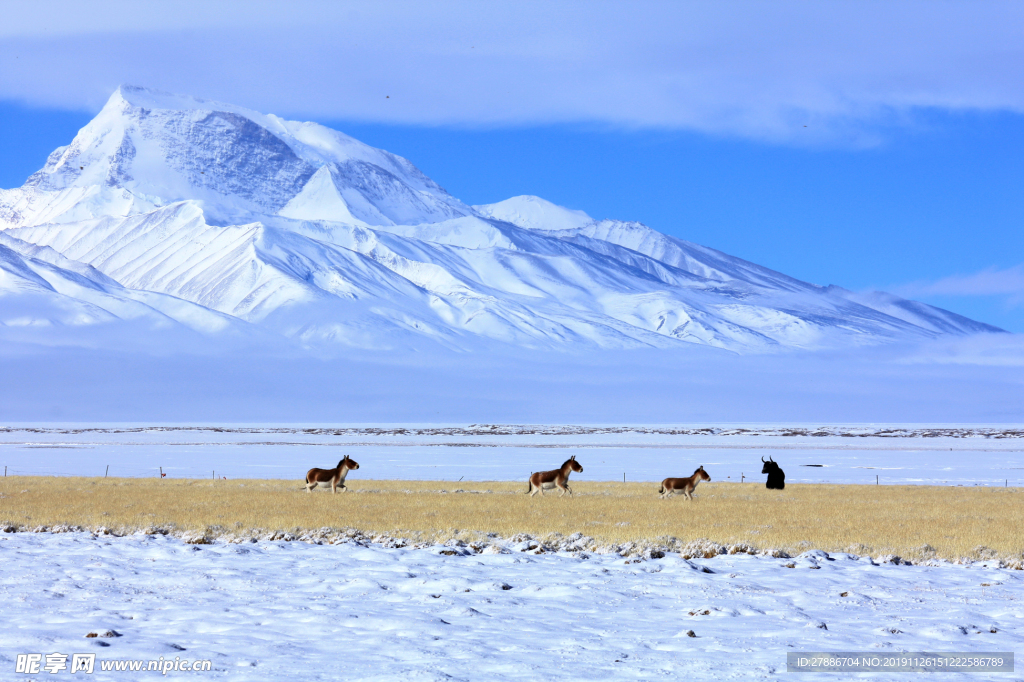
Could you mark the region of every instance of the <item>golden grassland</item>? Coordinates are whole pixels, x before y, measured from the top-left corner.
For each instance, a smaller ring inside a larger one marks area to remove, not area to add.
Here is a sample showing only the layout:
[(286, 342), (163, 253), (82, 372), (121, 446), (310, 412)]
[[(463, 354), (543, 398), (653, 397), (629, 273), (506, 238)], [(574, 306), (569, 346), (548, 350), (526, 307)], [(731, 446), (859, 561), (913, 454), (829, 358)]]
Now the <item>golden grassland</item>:
[(328, 527), (434, 540), (493, 532), (507, 538), (522, 532), (538, 537), (580, 532), (602, 543), (662, 543), (671, 536), (684, 542), (702, 537), (723, 545), (744, 543), (761, 549), (847, 551), (863, 554), (893, 554), (910, 558), (958, 558), (983, 556), (1020, 557), (1024, 548), (1024, 490), (1012, 488), (792, 484), (783, 491), (767, 491), (762, 484), (702, 483), (693, 503), (678, 496), (663, 501), (657, 497), (658, 483), (573, 482), (575, 497), (526, 496), (526, 483), (349, 480), (347, 493), (319, 489), (308, 495), (299, 480), (202, 480), (12, 477), (0, 478), (0, 524), (26, 529), (63, 524), (128, 531), (158, 527), (218, 534), (249, 534), (255, 530), (297, 532)]

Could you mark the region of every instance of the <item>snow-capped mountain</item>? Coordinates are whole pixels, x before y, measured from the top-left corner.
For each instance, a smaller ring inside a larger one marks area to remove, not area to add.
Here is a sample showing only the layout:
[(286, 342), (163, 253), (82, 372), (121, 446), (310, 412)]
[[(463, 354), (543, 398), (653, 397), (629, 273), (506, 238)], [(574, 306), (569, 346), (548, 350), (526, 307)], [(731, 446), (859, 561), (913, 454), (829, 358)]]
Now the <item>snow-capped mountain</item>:
[(740, 351), (858, 345), (1000, 330), (939, 309), (885, 294), (862, 294), (809, 284), (706, 247), (669, 237), (638, 223), (594, 219), (535, 197), (517, 197), (494, 204), (470, 207), (457, 200), (404, 159), (314, 123), (297, 123), (230, 105), (122, 86), (69, 146), (57, 149), (23, 187), (0, 192), (0, 325), (87, 325), (111, 319), (142, 318), (216, 334), (224, 327), (270, 331), (313, 344), (338, 343), (371, 348), (414, 347), (429, 339), (444, 346), (470, 350), (489, 340), (530, 347), (594, 346), (599, 347), (665, 346), (698, 343)]

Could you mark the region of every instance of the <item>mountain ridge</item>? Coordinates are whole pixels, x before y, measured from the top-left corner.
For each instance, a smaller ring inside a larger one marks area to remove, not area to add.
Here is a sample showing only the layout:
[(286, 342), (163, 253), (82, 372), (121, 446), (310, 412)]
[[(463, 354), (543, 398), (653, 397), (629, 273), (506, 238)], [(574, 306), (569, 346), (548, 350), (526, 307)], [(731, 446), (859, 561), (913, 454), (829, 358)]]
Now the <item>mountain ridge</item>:
[[(336, 344), (375, 348), (432, 343), (467, 351), (495, 342), (530, 347), (666, 347), (693, 342), (739, 352), (855, 346), (1002, 330), (934, 307), (881, 293), (861, 294), (807, 283), (707, 247), (665, 235), (639, 223), (596, 219), (535, 197), (517, 197), (493, 204), (467, 206), (405, 160), (315, 123), (294, 122), (229, 105), (123, 85), (69, 145), (57, 149), (20, 189), (0, 190), (0, 234), (61, 255), (71, 270), (89, 268), (122, 287), (114, 297), (146, 292), (171, 297), (309, 345)], [(18, 288), (10, 282), (0, 302), (0, 323), (4, 323), (3, 304)]]

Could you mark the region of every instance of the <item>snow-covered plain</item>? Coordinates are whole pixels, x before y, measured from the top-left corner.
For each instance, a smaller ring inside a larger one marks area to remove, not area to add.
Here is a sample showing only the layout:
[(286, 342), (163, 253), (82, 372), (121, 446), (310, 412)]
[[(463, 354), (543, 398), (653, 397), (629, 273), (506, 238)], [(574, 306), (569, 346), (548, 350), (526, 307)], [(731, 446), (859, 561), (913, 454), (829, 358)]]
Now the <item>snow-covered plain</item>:
[[(171, 537), (143, 534), (124, 536), (0, 532), (0, 617), (5, 625), (0, 640), (0, 679), (23, 679), (14, 673), (16, 653), (95, 653), (98, 660), (169, 658), (213, 661), (213, 671), (196, 676), (222, 679), (482, 680), (539, 679), (773, 679), (785, 673), (787, 651), (939, 652), (1011, 652), (1023, 645), (1022, 573), (979, 563), (969, 566), (877, 565), (868, 558), (810, 552), (793, 560), (741, 555), (685, 560), (676, 555), (650, 560), (584, 552), (529, 553), (528, 543), (510, 544), (509, 554), (490, 554), (459, 548), (390, 548), (362, 540), (332, 546), (280, 541), (237, 544), (190, 545)], [(1011, 679), (1014, 673), (953, 673), (937, 679)], [(861, 675), (874, 680), (909, 679), (907, 673)], [(110, 629), (120, 637), (85, 639), (86, 633)], [(76, 679), (122, 679), (126, 673), (95, 674)], [(835, 675), (807, 675), (807, 679), (835, 679)]]
[(960, 426), (940, 425), (846, 426), (684, 425), (583, 427), (484, 425), (229, 425), (69, 425), (25, 424), (0, 427), (0, 462), (13, 475), (104, 475), (108, 469), (113, 477), (155, 476), (161, 471), (175, 478), (221, 477), (301, 479), (311, 466), (330, 468), (347, 453), (362, 465), (352, 478), (459, 481), (525, 480), (532, 471), (552, 469), (573, 454), (586, 467), (579, 480), (659, 481), (667, 477), (687, 474), (702, 464), (716, 481), (760, 480), (761, 458), (770, 456), (784, 467), (789, 483), (919, 484), (1024, 486), (1024, 426)]

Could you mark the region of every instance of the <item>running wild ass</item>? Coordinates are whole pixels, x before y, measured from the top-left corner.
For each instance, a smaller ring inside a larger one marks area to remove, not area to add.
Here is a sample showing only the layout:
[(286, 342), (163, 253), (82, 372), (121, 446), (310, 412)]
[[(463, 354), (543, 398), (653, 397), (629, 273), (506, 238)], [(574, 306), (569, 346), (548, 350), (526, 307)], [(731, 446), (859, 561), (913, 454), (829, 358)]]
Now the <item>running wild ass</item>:
[(312, 489), (317, 487), (318, 483), (330, 484), (332, 489), (332, 493), (336, 493), (337, 488), (340, 486), (343, 492), (347, 492), (347, 488), (344, 483), (347, 473), (351, 470), (355, 470), (359, 469), (359, 464), (347, 455), (338, 464), (336, 468), (327, 470), (317, 468), (313, 468), (309, 470), (306, 476), (306, 491), (310, 493)]
[(532, 473), (529, 479), (527, 492), (531, 497), (540, 491), (543, 497), (544, 490), (549, 490), (556, 487), (561, 489), (560, 497), (567, 493), (571, 496), (572, 492), (568, 485), (569, 476), (571, 472), (583, 473), (583, 467), (575, 459), (575, 455), (566, 460), (559, 469), (550, 471)]
[(691, 477), (683, 478), (666, 478), (662, 483), (659, 492), (662, 500), (677, 492), (681, 493), (689, 500), (693, 500), (693, 493), (700, 481), (711, 481), (710, 476), (706, 473), (701, 464)]
[(785, 486), (785, 475), (783, 470), (769, 456), (769, 461), (765, 462), (762, 456), (763, 468), (761, 474), (767, 474), (768, 478), (766, 484), (766, 488), (782, 490)]

